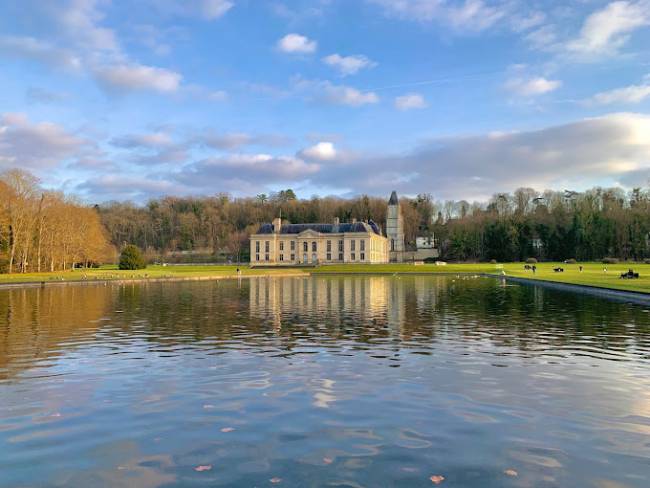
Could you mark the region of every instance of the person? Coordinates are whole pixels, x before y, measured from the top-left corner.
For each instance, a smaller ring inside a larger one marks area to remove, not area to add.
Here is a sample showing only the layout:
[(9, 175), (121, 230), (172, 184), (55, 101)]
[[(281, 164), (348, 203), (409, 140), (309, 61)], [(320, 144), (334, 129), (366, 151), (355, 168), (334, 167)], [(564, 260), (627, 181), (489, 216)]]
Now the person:
[(581, 274), (583, 270), (583, 266), (581, 264), (579, 267), (579, 271)]
[(241, 275), (241, 271), (239, 267), (237, 267), (237, 276), (240, 277)]
[(532, 268), (533, 275), (534, 274), (536, 273), (536, 265), (533, 265)]

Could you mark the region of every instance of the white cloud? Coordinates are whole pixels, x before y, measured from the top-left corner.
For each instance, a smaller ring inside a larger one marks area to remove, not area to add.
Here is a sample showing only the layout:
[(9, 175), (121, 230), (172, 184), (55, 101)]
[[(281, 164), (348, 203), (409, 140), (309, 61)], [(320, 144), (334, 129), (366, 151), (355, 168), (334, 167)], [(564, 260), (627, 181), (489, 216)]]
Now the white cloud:
[(417, 93), (409, 93), (404, 95), (396, 97), (394, 102), (397, 109), (404, 111), (414, 109), (422, 109), (428, 106), (426, 101), (422, 95)]
[(329, 161), (334, 160), (337, 156), (337, 152), (333, 143), (331, 142), (318, 142), (318, 143), (303, 150), (299, 153), (299, 157), (309, 160), (325, 161)]
[(154, 133), (138, 134), (131, 134), (114, 138), (110, 141), (113, 146), (129, 149), (142, 148), (158, 148), (168, 146), (172, 143), (171, 137), (166, 132), (152, 132)]
[(151, 90), (163, 93), (168, 93), (178, 91), (182, 77), (179, 73), (162, 68), (155, 67), (136, 64), (120, 64), (102, 67), (95, 69), (95, 75), (100, 83), (110, 90)]
[(506, 17), (512, 6), (511, 2), (497, 2), (493, 5), (489, 5), (482, 0), (466, 0), (460, 4), (452, 4), (444, 0), (368, 0), (372, 3), (380, 5), (384, 10), (386, 14), (410, 20), (425, 22), (426, 21), (437, 21), (457, 30), (481, 31), (487, 29)]
[(174, 15), (192, 17), (197, 17), (208, 21), (218, 19), (224, 15), (234, 6), (234, 2), (229, 0), (150, 0), (153, 7), (169, 15)]
[(98, 7), (107, 3), (103, 0), (71, 0), (66, 7), (56, 10), (55, 17), (61, 28), (62, 34), (79, 47), (85, 50), (98, 51), (105, 51), (120, 54), (120, 47), (113, 30), (100, 26), (99, 22), (105, 17)]
[(353, 75), (360, 71), (360, 70), (374, 67), (378, 64), (363, 55), (358, 55), (342, 56), (338, 54), (332, 54), (323, 58), (323, 62), (328, 65), (335, 68), (344, 76)]
[(628, 40), (632, 32), (644, 26), (650, 25), (650, 2), (643, 0), (635, 2), (625, 1), (618, 1), (612, 2), (602, 9), (595, 12), (588, 16), (583, 25), (579, 37), (568, 43), (567, 47), (569, 51), (584, 55), (612, 54), (619, 50)]
[(633, 85), (629, 86), (602, 92), (596, 94), (588, 101), (594, 104), (604, 105), (607, 104), (619, 103), (632, 104), (641, 102), (650, 96), (650, 84), (645, 84), (641, 85)]
[(365, 92), (349, 86), (343, 85), (336, 85), (326, 80), (309, 80), (298, 77), (293, 79), (294, 87), (296, 90), (306, 92), (309, 96), (312, 99), (335, 105), (343, 105), (357, 107), (364, 105), (377, 103), (379, 99), (378, 95), (371, 91)]
[(60, 126), (49, 122), (32, 123), (25, 114), (6, 113), (0, 116), (0, 167), (18, 167), (38, 170), (47, 167), (52, 167), (64, 160), (75, 155), (80, 150), (87, 145), (87, 141), (70, 133)]
[[(224, 181), (233, 180), (249, 182), (262, 188), (270, 183), (281, 182), (301, 181), (317, 173), (320, 168), (319, 164), (307, 162), (299, 158), (284, 156), (274, 156), (267, 154), (232, 154), (222, 157), (204, 159), (186, 166), (175, 177), (180, 181), (191, 186), (195, 185), (199, 188), (207, 188), (222, 187)], [(229, 187), (223, 186), (224, 190)]]
[(287, 53), (312, 53), (316, 51), (317, 47), (317, 42), (299, 34), (291, 33), (280, 39), (277, 44), (278, 49)]
[(516, 77), (508, 80), (505, 85), (506, 89), (517, 95), (525, 97), (532, 97), (551, 92), (559, 88), (563, 84), (558, 80), (549, 80), (543, 77), (534, 77), (528, 78)]
[(0, 53), (7, 56), (31, 59), (46, 64), (60, 68), (76, 70), (82, 67), (82, 63), (81, 59), (70, 51), (53, 45), (47, 42), (36, 39), (32, 37), (8, 36), (0, 37)]
[(355, 181), (354, 191), (360, 193), (384, 194), (392, 189), (414, 194), (427, 189), (440, 198), (488, 199), (493, 192), (508, 191), (524, 186), (541, 189), (567, 186), (582, 189), (597, 185), (629, 184), (630, 175), (642, 172), (650, 177), (650, 116), (642, 114), (620, 113), (531, 131), (444, 138), (436, 139), (406, 155), (371, 155), (347, 162), (344, 166), (324, 166), (313, 180), (322, 185), (343, 185), (347, 182)]
[(199, 0), (200, 11), (203, 17), (209, 20), (213, 20), (222, 16), (234, 6), (233, 2), (226, 0)]

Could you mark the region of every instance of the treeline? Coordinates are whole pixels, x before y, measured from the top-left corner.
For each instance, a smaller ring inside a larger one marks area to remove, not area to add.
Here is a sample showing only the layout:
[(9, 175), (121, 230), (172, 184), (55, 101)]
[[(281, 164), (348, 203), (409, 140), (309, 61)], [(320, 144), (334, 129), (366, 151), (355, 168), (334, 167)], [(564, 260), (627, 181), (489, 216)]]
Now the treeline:
[(114, 260), (114, 252), (97, 211), (70, 198), (59, 192), (46, 191), (41, 188), (38, 179), (26, 171), (16, 169), (0, 173), (0, 272), (32, 272), (66, 270), (78, 265), (88, 266), (97, 263)]
[[(650, 196), (648, 191), (596, 188), (583, 193), (546, 191), (538, 192), (529, 188), (521, 188), (510, 194), (496, 194), (489, 202), (435, 201), (427, 194), (401, 199), (406, 245), (414, 248), (416, 236), (434, 234), (443, 259), (463, 261), (514, 261), (534, 257), (543, 260), (593, 260), (609, 257), (638, 260), (650, 257), (648, 234), (650, 230)], [(144, 206), (114, 202), (101, 205), (99, 211), (113, 244), (119, 247), (126, 243), (134, 243), (146, 251), (150, 260), (172, 253), (205, 252), (200, 259), (213, 259), (218, 256), (245, 261), (248, 257), (248, 236), (256, 231), (260, 223), (269, 222), (277, 216), (294, 223), (345, 221), (353, 219), (372, 220), (385, 227), (387, 198), (363, 196), (349, 199), (331, 197), (298, 199), (291, 189), (274, 194), (247, 198), (233, 198), (224, 194), (211, 197), (189, 198), (168, 197), (152, 200)]]
[[(233, 198), (224, 194), (211, 197), (184, 198), (168, 197), (152, 200), (143, 206), (122, 202), (110, 202), (99, 207), (99, 212), (113, 244), (119, 247), (126, 243), (133, 243), (144, 250), (149, 260), (164, 259), (173, 261), (173, 253), (194, 252), (203, 253), (199, 259), (214, 259), (218, 257), (244, 261), (248, 259), (248, 237), (256, 231), (261, 223), (268, 222), (281, 215), (284, 220), (294, 223), (317, 222), (330, 223), (337, 217), (343, 222), (353, 220), (374, 220), (383, 228), (385, 224), (388, 197), (382, 198), (363, 196), (351, 199), (313, 197), (307, 200), (298, 200), (291, 189), (270, 195), (260, 195), (248, 198)], [(414, 241), (422, 226), (433, 226), (433, 204), (430, 197), (423, 196), (409, 202), (404, 209), (406, 240)]]
[(475, 260), (521, 261), (529, 257), (557, 261), (574, 258), (581, 261), (598, 260), (607, 257), (638, 260), (650, 257), (650, 192), (638, 188), (628, 193), (619, 188), (609, 189), (596, 188), (582, 193), (569, 191), (561, 192), (548, 191), (541, 193), (529, 188), (520, 188), (513, 194), (496, 194), (487, 205), (471, 204), (464, 202), (446, 202), (441, 210), (435, 226), (443, 254), (447, 259), (460, 261)]

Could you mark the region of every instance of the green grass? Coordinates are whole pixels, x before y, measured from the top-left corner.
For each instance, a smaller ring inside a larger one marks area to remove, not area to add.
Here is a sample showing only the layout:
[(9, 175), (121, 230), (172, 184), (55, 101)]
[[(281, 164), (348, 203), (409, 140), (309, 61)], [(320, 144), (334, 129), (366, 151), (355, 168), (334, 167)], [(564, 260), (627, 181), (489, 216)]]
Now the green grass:
[[(323, 266), (315, 269), (313, 273), (397, 273), (401, 274), (416, 273), (430, 273), (434, 274), (449, 273), (486, 273), (500, 275), (502, 270), (509, 276), (571, 284), (576, 284), (606, 288), (618, 290), (650, 293), (650, 264), (625, 263), (613, 265), (604, 265), (600, 263), (581, 263), (577, 264), (551, 263), (539, 263), (535, 274), (524, 269), (524, 263), (508, 263), (501, 265), (480, 263), (478, 264), (449, 264), (445, 266), (438, 266), (431, 264), (418, 265), (408, 264), (362, 265), (341, 265)], [(640, 278), (631, 280), (620, 279), (620, 274), (631, 268), (640, 273)], [(556, 267), (562, 267), (565, 271), (561, 273), (555, 273), (552, 269)], [(579, 270), (579, 265), (583, 265), (583, 272)], [(603, 271), (607, 267), (607, 274)]]
[[(429, 273), (433, 274), (450, 273), (483, 273), (499, 275), (503, 271), (510, 276), (572, 284), (578, 284), (627, 291), (650, 293), (650, 265), (625, 263), (613, 265), (605, 265), (598, 263), (582, 263), (583, 272), (579, 272), (579, 264), (574, 265), (559, 263), (539, 263), (535, 274), (524, 269), (524, 263), (509, 263), (498, 265), (484, 263), (476, 264), (449, 264), (445, 266), (438, 266), (431, 264), (417, 265), (405, 264), (359, 265), (352, 264), (323, 266), (316, 268), (299, 269), (295, 268), (281, 268), (251, 269), (242, 265), (242, 276), (258, 276), (312, 273), (316, 274), (331, 273), (357, 274), (361, 273), (388, 274)], [(114, 266), (107, 266), (97, 269), (48, 273), (0, 274), (0, 284), (36, 282), (83, 281), (138, 279), (220, 278), (236, 276), (236, 266), (207, 265), (187, 266), (149, 266), (146, 270), (132, 271), (120, 271)], [(635, 280), (620, 279), (619, 275), (632, 267), (641, 277)], [(553, 268), (559, 266), (565, 269), (564, 273), (553, 273)], [(607, 273), (603, 272), (606, 266)]]
[[(0, 284), (40, 282), (75, 281), (91, 281), (141, 279), (217, 278), (226, 277), (233, 277), (237, 275), (237, 266), (208, 265), (164, 266), (152, 265), (143, 270), (131, 271), (118, 270), (116, 266), (103, 266), (97, 269), (89, 269), (60, 272), (26, 273), (0, 274)], [(254, 276), (280, 274), (298, 274), (302, 271), (295, 269), (251, 269), (246, 266), (241, 266), (240, 269), (243, 276)]]

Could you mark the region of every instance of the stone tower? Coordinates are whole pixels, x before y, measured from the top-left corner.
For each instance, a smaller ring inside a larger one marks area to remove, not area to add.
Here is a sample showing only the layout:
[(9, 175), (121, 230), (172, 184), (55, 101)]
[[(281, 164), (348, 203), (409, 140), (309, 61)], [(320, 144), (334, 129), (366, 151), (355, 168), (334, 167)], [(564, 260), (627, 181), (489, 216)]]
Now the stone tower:
[(404, 237), (402, 215), (401, 213), (399, 200), (395, 191), (393, 191), (388, 202), (387, 218), (386, 225), (386, 232), (388, 240), (389, 252), (390, 261), (397, 262), (403, 262), (404, 246)]

